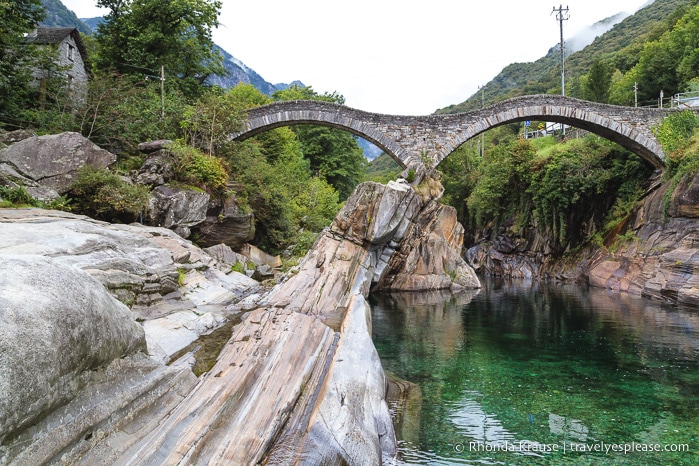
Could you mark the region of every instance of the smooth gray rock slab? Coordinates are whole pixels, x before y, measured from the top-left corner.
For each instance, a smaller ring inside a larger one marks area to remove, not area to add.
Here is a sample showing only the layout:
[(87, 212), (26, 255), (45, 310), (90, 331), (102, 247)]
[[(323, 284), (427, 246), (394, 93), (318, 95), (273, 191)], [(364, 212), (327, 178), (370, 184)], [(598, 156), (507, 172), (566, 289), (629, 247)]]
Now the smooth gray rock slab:
[(83, 386), (90, 371), (108, 365), (111, 361), (146, 349), (143, 328), (136, 322), (128, 308), (113, 298), (101, 284), (84, 271), (61, 264), (51, 258), (25, 255), (0, 255), (0, 374), (0, 442), (14, 431), (32, 424), (51, 410), (71, 400)]

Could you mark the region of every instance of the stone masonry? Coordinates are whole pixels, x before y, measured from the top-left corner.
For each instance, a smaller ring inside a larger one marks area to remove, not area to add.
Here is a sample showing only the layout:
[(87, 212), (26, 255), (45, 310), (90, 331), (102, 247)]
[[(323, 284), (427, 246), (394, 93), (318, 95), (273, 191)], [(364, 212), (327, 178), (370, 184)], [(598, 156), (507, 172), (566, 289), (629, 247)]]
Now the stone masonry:
[(591, 132), (611, 140), (636, 153), (657, 168), (663, 169), (665, 155), (651, 129), (676, 109), (639, 108), (608, 105), (555, 95), (535, 95), (519, 97), (503, 101), (478, 111), (448, 115), (400, 116), (370, 113), (337, 104), (318, 101), (285, 101), (255, 108), (248, 111), (248, 120), (243, 131), (233, 135), (236, 140), (243, 140), (273, 128), (295, 124), (319, 124), (345, 130), (372, 142), (394, 158), (402, 167), (420, 169), (428, 165), (433, 168), (463, 143), (489, 129), (509, 123), (531, 120), (565, 123)]

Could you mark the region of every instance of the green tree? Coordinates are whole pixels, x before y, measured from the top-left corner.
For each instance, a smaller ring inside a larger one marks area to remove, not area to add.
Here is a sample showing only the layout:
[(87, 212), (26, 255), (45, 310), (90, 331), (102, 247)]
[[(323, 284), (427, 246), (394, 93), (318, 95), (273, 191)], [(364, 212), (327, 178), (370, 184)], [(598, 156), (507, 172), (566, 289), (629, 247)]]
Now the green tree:
[(166, 88), (163, 109), (159, 83), (151, 81), (135, 81), (127, 77), (112, 73), (97, 73), (90, 82), (86, 102), (77, 112), (80, 119), (80, 132), (97, 144), (119, 155), (134, 153), (138, 143), (156, 139), (175, 139), (181, 136), (180, 122), (186, 107), (185, 99), (177, 89)]
[(192, 105), (185, 111), (181, 125), (185, 133), (185, 139), (188, 144), (206, 151), (211, 155), (216, 154), (219, 148), (227, 143), (230, 138), (230, 134), (240, 129), (243, 118), (244, 103), (233, 93), (224, 91), (220, 88), (216, 87), (206, 92)]
[(44, 17), (44, 11), (39, 0), (11, 0), (0, 2), (0, 114), (4, 119), (16, 118), (19, 110), (25, 107), (30, 90), (30, 85), (33, 57), (33, 49), (24, 45), (24, 35), (32, 30)]
[(531, 161), (536, 153), (534, 146), (528, 140), (519, 139), (509, 144), (501, 144), (488, 153), (481, 163), (477, 176), (477, 180), (467, 201), (467, 205), (470, 217), (479, 226), (483, 226), (490, 221), (498, 224), (517, 211), (526, 215), (528, 197), (527, 192), (530, 182)]
[(591, 66), (589, 72), (583, 81), (582, 85), (583, 97), (587, 100), (603, 103), (607, 103), (609, 99), (610, 89), (612, 78), (612, 70), (603, 62), (596, 60)]
[[(300, 140), (304, 156), (309, 160), (311, 170), (315, 174), (323, 177), (338, 190), (341, 199), (346, 199), (362, 178), (365, 162), (362, 151), (353, 135), (345, 131), (316, 125), (297, 125), (292, 128)], [(311, 87), (292, 86), (288, 89), (275, 92), (272, 97), (276, 100), (319, 100), (344, 104), (344, 97), (336, 93), (317, 94)]]
[(686, 87), (689, 81), (699, 75), (699, 4), (687, 11), (677, 22), (671, 30), (666, 31), (658, 40), (647, 42), (644, 46), (637, 64), (632, 69), (638, 78), (639, 96), (640, 101), (651, 101), (657, 98), (661, 90), (668, 96), (681, 91)]
[(202, 85), (211, 74), (225, 74), (221, 55), (215, 48), (211, 36), (212, 29), (218, 26), (218, 17), (221, 6), (220, 0), (98, 0), (97, 4), (110, 10), (96, 32), (100, 50), (95, 63), (102, 70), (112, 69), (121, 74), (135, 75), (141, 78), (145, 75), (159, 75), (162, 65), (166, 73), (168, 85), (175, 86), (187, 96), (198, 96)]

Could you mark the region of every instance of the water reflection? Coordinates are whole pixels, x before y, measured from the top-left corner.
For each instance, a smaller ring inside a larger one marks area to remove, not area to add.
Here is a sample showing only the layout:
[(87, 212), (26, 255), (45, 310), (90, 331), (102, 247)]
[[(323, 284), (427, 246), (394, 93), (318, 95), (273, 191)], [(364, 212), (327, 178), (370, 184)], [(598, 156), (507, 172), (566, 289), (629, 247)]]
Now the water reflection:
[[(536, 283), (489, 281), (482, 291), (453, 295), (446, 293), (415, 293), (372, 296), (374, 340), (385, 367), (403, 378), (420, 386), (424, 403), (420, 412), (420, 432), (403, 443), (403, 464), (435, 464), (496, 463), (539, 464), (525, 452), (455, 451), (455, 446), (474, 442), (489, 445), (526, 442), (531, 445), (563, 445), (567, 442), (649, 442), (690, 444), (696, 456), (699, 425), (699, 312), (596, 289), (589, 290), (573, 285), (544, 286)], [(686, 459), (680, 454), (662, 453), (642, 459), (633, 455), (613, 458), (617, 464), (668, 464)], [(561, 453), (546, 454), (548, 464), (556, 464), (564, 458)], [(566, 460), (576, 459), (567, 452)]]

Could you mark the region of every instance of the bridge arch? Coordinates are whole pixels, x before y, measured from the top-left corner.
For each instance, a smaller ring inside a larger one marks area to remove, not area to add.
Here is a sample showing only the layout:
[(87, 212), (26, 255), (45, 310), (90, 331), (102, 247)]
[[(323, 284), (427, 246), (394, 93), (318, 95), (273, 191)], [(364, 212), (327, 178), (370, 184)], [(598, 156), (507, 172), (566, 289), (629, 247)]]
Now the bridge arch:
[(391, 156), (398, 164), (405, 168), (412, 158), (405, 147), (384, 131), (377, 123), (384, 115), (366, 112), (330, 102), (297, 100), (280, 102), (254, 108), (248, 111), (248, 120), (243, 131), (232, 135), (235, 140), (243, 140), (269, 130), (284, 126), (303, 124), (314, 124), (344, 130), (369, 141)]
[(436, 160), (437, 165), (459, 146), (483, 132), (501, 125), (529, 120), (543, 121), (567, 124), (590, 132), (612, 141), (632, 151), (657, 168), (663, 168), (665, 155), (661, 145), (652, 132), (652, 128), (668, 115), (671, 109), (642, 109), (594, 103), (561, 96), (539, 95), (541, 96), (526, 96), (507, 100), (482, 110), (469, 113), (474, 117), (456, 137), (452, 138)]
[(509, 99), (477, 111), (455, 114), (416, 116), (401, 116), (370, 113), (333, 103), (318, 101), (284, 101), (255, 108), (248, 110), (248, 119), (242, 131), (233, 135), (233, 139), (242, 140), (273, 128), (297, 124), (317, 124), (345, 130), (370, 141), (390, 155), (404, 168), (424, 169), (426, 164), (436, 166), (462, 144), (483, 132), (500, 125), (527, 120), (558, 122), (584, 129), (613, 141), (634, 152), (657, 168), (663, 168), (665, 155), (660, 144), (653, 134), (652, 128), (676, 109), (652, 109), (607, 105), (556, 95), (535, 95)]

